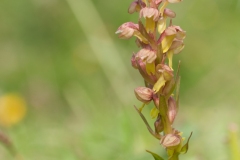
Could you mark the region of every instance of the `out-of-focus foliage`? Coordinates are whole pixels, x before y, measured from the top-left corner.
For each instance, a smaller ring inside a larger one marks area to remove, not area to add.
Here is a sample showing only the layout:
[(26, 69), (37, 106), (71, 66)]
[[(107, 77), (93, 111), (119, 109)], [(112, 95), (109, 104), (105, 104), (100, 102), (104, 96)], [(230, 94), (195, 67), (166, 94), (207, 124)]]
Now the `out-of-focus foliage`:
[[(134, 109), (133, 105), (141, 105), (135, 100), (133, 89), (142, 84), (137, 73), (130, 65), (131, 54), (138, 51), (134, 44), (134, 39), (127, 41), (119, 40), (114, 33), (123, 22), (137, 20), (136, 15), (129, 15), (126, 10), (131, 1), (63, 0), (38, 0), (26, 1), (0, 0), (0, 91), (2, 95), (12, 92), (18, 92), (26, 101), (29, 110), (24, 120), (5, 131), (12, 140), (23, 158), (33, 160), (96, 160), (118, 160), (122, 159), (143, 160), (152, 159), (151, 155), (145, 152), (145, 148), (162, 155), (163, 148), (150, 136), (143, 123)], [(196, 159), (200, 160), (213, 159), (222, 160), (229, 159), (228, 147), (226, 143), (227, 133), (227, 127), (230, 121), (240, 125), (239, 106), (240, 75), (238, 71), (240, 67), (240, 32), (239, 28), (240, 0), (213, 0), (191, 1), (185, 0), (181, 3), (173, 6), (177, 15), (172, 24), (179, 24), (187, 33), (184, 51), (174, 59), (174, 66), (181, 59), (181, 68), (180, 111), (174, 125), (181, 130), (186, 137), (193, 131), (193, 135), (189, 147), (188, 154), (184, 155), (185, 160)], [(8, 160), (12, 156), (0, 145), (0, 159)], [(145, 107), (143, 112), (148, 115), (151, 107)]]

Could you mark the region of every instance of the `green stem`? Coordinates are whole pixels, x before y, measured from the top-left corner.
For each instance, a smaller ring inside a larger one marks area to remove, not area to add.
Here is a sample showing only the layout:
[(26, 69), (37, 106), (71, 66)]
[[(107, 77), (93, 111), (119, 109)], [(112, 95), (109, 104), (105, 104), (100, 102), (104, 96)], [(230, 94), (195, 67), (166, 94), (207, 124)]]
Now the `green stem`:
[(163, 96), (159, 94), (159, 112), (161, 116), (161, 119), (163, 123), (164, 129), (164, 133), (167, 134), (172, 133), (171, 123), (170, 122), (168, 116), (168, 105), (166, 101), (166, 98)]
[(169, 158), (169, 160), (179, 160), (179, 154), (175, 154), (175, 152), (172, 156), (172, 157)]

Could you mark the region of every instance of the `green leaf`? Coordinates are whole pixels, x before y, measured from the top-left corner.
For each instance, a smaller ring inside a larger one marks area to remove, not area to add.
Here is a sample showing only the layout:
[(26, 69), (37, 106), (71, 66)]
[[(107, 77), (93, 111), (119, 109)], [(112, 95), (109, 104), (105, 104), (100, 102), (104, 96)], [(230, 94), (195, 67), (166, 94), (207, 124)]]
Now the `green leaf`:
[(148, 130), (155, 138), (160, 139), (161, 139), (160, 135), (156, 134), (155, 133), (151, 128), (143, 114), (138, 110), (136, 106), (134, 106), (134, 107), (144, 122)]
[(188, 149), (188, 144), (190, 139), (192, 135), (192, 131), (186, 143), (181, 149), (180, 153), (183, 154), (187, 153)]
[(164, 160), (164, 159), (155, 153), (152, 152), (148, 150), (146, 150), (147, 152), (151, 154), (154, 158), (156, 160)]

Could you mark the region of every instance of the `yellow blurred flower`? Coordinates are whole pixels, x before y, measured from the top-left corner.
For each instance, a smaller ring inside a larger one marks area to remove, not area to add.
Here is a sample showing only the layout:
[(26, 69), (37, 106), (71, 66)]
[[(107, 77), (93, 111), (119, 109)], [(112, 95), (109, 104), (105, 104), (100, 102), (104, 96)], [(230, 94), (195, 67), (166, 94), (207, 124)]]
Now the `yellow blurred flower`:
[(20, 95), (12, 93), (13, 94), (7, 94), (0, 97), (0, 125), (5, 127), (9, 127), (21, 121), (24, 117), (26, 113), (26, 103), (25, 101)]

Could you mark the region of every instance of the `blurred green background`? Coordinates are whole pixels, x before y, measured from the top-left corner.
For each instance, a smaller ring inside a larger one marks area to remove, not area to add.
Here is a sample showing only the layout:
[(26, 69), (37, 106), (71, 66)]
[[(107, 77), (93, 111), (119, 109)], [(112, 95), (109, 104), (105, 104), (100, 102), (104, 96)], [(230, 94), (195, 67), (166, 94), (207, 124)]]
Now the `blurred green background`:
[[(4, 95), (12, 92), (21, 94), (27, 102), (27, 114), (22, 122), (7, 129), (2, 127), (3, 131), (11, 138), (19, 152), (25, 160), (140, 160), (152, 160), (151, 154), (146, 153), (145, 149), (164, 155), (164, 149), (160, 146), (158, 141), (150, 135), (136, 111), (134, 110), (133, 105), (140, 106), (133, 93), (133, 88), (143, 85), (140, 75), (131, 67), (130, 60), (132, 53), (138, 51), (133, 39), (129, 40), (121, 40), (114, 34), (117, 28), (123, 23), (129, 21), (137, 22), (138, 14), (128, 15), (127, 9), (131, 1), (69, 0), (23, 0), (19, 1), (9, 0), (0, 0), (0, 94)], [(181, 26), (187, 33), (184, 51), (174, 57), (174, 68), (181, 59), (181, 72), (180, 111), (174, 125), (186, 137), (193, 131), (190, 148), (186, 155), (180, 156), (185, 160), (229, 160), (228, 133), (229, 124), (233, 122), (240, 125), (240, 95), (240, 71), (240, 18), (240, 0), (200, 0), (185, 0), (181, 3), (168, 6), (178, 14), (172, 23)], [(12, 160), (10, 155), (4, 147), (0, 146), (0, 160)], [(144, 109), (144, 114), (149, 118), (150, 105)]]

